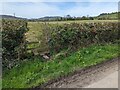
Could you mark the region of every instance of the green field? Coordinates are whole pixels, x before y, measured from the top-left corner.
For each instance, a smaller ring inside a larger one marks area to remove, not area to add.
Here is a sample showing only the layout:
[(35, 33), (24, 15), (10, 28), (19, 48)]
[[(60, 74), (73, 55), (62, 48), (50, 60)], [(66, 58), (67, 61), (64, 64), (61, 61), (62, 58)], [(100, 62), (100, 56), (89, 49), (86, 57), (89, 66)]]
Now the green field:
[(102, 15), (98, 16), (98, 18), (102, 18), (106, 19), (107, 18), (115, 20), (116, 19), (117, 21), (118, 17), (118, 13), (110, 13), (112, 14)]
[(38, 37), (41, 33), (41, 22), (29, 22), (28, 25), (29, 31), (26, 33), (27, 41), (32, 42), (37, 42), (39, 40), (37, 39)]
[(118, 20), (77, 20), (73, 21), (74, 20), (70, 21), (52, 21), (47, 23), (54, 23), (52, 24), (56, 23), (60, 24), (61, 23), (75, 23), (73, 22), (78, 23), (86, 23), (99, 22), (118, 22)]
[(43, 28), (43, 23), (41, 22), (28, 22), (28, 28), (29, 30), (26, 34), (26, 39), (28, 42), (27, 48), (30, 49), (34, 49), (32, 50), (36, 49), (40, 49), (41, 51), (41, 48), (44, 52), (44, 47), (46, 50), (46, 46), (42, 43), (41, 43), (43, 39), (40, 39), (44, 37), (42, 32), (43, 30), (42, 26)]

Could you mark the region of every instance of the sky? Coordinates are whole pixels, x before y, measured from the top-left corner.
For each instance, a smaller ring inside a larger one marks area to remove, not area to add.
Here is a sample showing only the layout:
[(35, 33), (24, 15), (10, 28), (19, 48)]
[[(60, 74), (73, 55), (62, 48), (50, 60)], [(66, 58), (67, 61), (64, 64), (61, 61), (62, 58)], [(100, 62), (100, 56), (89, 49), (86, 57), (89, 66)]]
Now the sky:
[(64, 16), (70, 14), (68, 15), (75, 16), (88, 16), (86, 15), (92, 16), (96, 16), (102, 13), (104, 13), (117, 12), (118, 10), (118, 0), (114, 0), (114, 3), (113, 0), (95, 0), (97, 1), (93, 0), (79, 0), (81, 1), (73, 0), (60, 0), (62, 1), (54, 0), (46, 0), (48, 1), (42, 0), (24, 0), (24, 2), (19, 0), (4, 0), (1, 4), (2, 8), (0, 10), (0, 14), (9, 15), (13, 15), (15, 12), (15, 15), (19, 17), (30, 18), (38, 18), (46, 16)]

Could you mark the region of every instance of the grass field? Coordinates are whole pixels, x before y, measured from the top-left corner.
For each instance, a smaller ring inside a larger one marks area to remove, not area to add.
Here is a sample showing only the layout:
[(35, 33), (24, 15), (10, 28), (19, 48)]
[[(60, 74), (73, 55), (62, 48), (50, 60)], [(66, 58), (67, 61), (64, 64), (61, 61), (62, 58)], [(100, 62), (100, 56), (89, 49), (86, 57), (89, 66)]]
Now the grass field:
[(52, 79), (54, 79), (60, 76), (61, 75), (66, 75), (73, 71), (77, 69), (81, 69), (86, 67), (88, 66), (95, 65), (103, 61), (108, 60), (112, 58), (114, 58), (118, 56), (118, 45), (116, 44), (106, 44), (104, 45), (93, 45), (86, 48), (80, 48), (77, 52), (73, 53), (71, 53), (71, 55), (61, 60), (56, 60), (58, 59), (47, 61), (49, 62), (42, 62), (40, 58), (31, 59), (23, 62), (18, 65), (19, 66), (12, 68), (14, 69), (4, 71), (3, 74), (3, 88), (23, 88), (34, 87), (46, 82)]
[(103, 15), (98, 16), (98, 18), (103, 18), (116, 19), (117, 21), (118, 17), (118, 13), (111, 13), (113, 14)]
[(29, 22), (28, 25), (29, 31), (26, 33), (27, 41), (32, 42), (37, 42), (39, 40), (37, 39), (38, 37), (41, 33), (41, 23), (39, 22)]
[(47, 23), (54, 23), (52, 24), (56, 23), (60, 24), (61, 23), (75, 23), (73, 22), (78, 23), (86, 23), (99, 22), (118, 22), (118, 20), (77, 20), (73, 21), (55, 21), (51, 22), (53, 21)]

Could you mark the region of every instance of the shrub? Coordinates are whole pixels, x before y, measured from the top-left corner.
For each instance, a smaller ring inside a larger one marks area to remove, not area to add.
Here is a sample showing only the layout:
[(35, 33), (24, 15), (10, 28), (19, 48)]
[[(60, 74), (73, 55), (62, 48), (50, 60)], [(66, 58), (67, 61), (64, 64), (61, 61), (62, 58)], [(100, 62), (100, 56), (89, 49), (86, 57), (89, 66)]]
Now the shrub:
[(75, 23), (60, 25), (58, 25), (53, 28), (51, 28), (52, 30), (50, 31), (52, 31), (49, 43), (49, 45), (51, 49), (52, 50), (56, 52), (58, 52), (63, 49), (70, 48), (71, 50), (75, 50), (80, 47), (86, 46), (90, 44), (97, 43), (106, 43), (113, 42), (113, 41), (118, 39), (118, 25), (117, 27), (118, 23), (116, 22), (101, 22), (99, 23)]
[(25, 37), (24, 36), (25, 32), (28, 30), (27, 27), (27, 22), (23, 20), (9, 19), (3, 19), (2, 22), (2, 46), (3, 52), (2, 50), (3, 54), (2, 56), (3, 60), (3, 67), (10, 67), (14, 64), (15, 64), (16, 61), (20, 59), (24, 58), (26, 51)]

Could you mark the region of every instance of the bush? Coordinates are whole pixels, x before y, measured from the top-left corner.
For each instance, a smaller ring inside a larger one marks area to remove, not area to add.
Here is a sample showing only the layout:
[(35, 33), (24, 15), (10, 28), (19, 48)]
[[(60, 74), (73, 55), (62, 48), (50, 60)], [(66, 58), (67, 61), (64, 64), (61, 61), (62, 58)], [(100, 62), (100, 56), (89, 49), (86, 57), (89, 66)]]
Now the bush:
[(58, 25), (53, 28), (51, 28), (52, 30), (50, 31), (52, 31), (49, 43), (49, 45), (51, 49), (52, 50), (56, 52), (58, 52), (63, 49), (70, 48), (71, 50), (75, 50), (80, 47), (82, 47), (95, 43), (107, 43), (112, 42), (118, 39), (118, 25), (117, 27), (118, 23), (116, 22), (106, 22), (102, 23), (103, 22), (99, 23), (80, 23), (82, 24), (76, 23), (66, 24), (62, 25)]
[(2, 50), (3, 54), (2, 56), (3, 60), (3, 67), (10, 67), (17, 62), (17, 60), (24, 58), (26, 51), (26, 44), (24, 35), (28, 29), (27, 28), (27, 22), (23, 20), (9, 19), (3, 19), (2, 22), (2, 46), (3, 52)]

